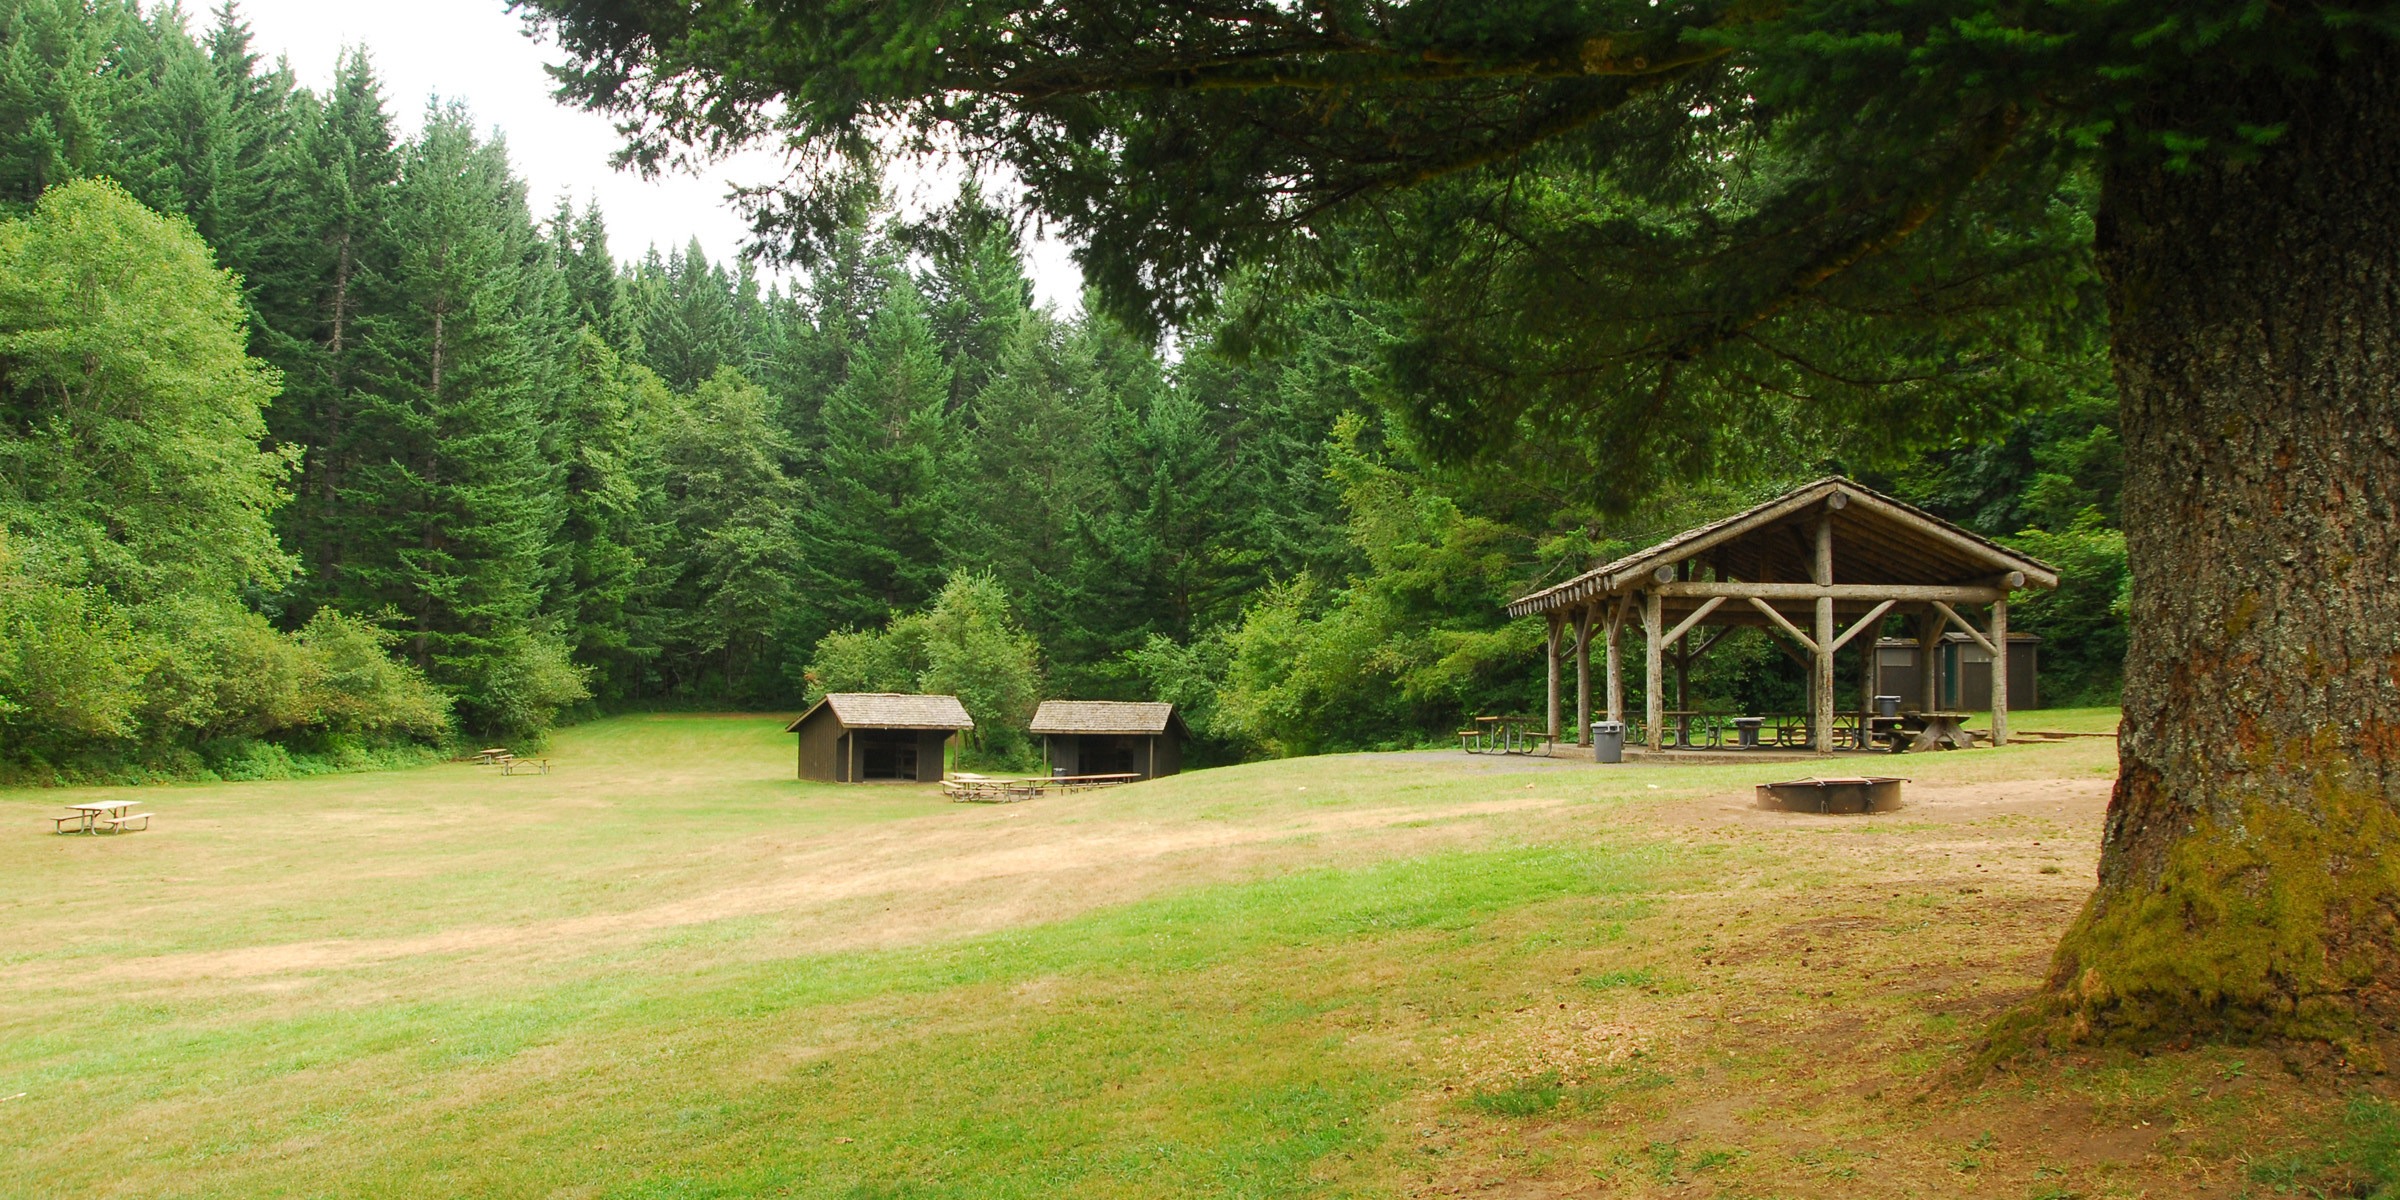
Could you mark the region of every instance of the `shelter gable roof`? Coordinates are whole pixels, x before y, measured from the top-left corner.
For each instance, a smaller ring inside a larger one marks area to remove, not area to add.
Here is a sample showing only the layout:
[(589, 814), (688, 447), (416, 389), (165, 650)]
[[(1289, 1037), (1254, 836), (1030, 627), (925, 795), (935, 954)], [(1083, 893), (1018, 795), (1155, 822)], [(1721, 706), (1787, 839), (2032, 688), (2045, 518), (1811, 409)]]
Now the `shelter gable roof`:
[(1029, 729), (1033, 734), (1074, 734), (1151, 735), (1183, 731), (1183, 724), (1172, 703), (1148, 702), (1049, 700), (1041, 703)]
[(821, 710), (828, 710), (841, 725), (848, 728), (885, 729), (956, 730), (973, 729), (974, 723), (956, 696), (888, 693), (829, 693), (787, 727), (787, 732), (796, 732)]
[(1659, 543), (1512, 602), (1507, 612), (1519, 615), (1549, 611), (1596, 597), (1634, 590), (1657, 569), (1706, 554), (1738, 577), (1753, 581), (1801, 582), (1808, 579), (1810, 549), (1802, 523), (1839, 494), (1845, 506), (1835, 513), (1835, 580), (1843, 583), (1954, 584), (2022, 571), (2028, 587), (2055, 588), (2059, 580), (2052, 567), (1932, 514), (1841, 477), (1827, 477), (1720, 520), (1680, 533)]

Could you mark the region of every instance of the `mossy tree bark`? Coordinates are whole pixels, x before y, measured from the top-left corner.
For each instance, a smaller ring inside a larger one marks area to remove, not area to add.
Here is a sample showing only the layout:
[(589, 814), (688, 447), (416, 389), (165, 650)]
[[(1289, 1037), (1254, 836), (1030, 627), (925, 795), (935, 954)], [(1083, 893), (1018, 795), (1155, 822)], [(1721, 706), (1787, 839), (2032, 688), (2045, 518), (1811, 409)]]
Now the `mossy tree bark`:
[(2226, 80), (2227, 87), (2276, 88), (2286, 130), (2257, 163), (2172, 170), (2122, 157), (2105, 177), (2098, 250), (2110, 297), (2125, 449), (2124, 521), (2134, 579), (2120, 774), (2107, 818), (2098, 889), (2058, 950), (2049, 1004), (2072, 1038), (2154, 1040), (2191, 1035), (2293, 1035), (2349, 1042), (2400, 1014), (2400, 167), (2400, 56), (2381, 46), (2297, 81)]

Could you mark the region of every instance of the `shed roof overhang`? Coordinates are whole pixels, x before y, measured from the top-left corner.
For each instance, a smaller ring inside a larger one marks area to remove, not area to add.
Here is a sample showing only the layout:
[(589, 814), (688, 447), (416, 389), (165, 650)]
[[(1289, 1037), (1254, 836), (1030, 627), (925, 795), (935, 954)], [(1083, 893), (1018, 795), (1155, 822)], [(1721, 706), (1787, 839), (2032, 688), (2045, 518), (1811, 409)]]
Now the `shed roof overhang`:
[[(2009, 589), (2057, 587), (2058, 573), (2047, 564), (1845, 478), (1829, 477), (1518, 599), (1506, 608), (1510, 616), (1557, 614), (1644, 591), (1661, 595), (1670, 616), (1697, 611), (1719, 598), (1745, 601), (1715, 604), (1705, 620), (1710, 625), (1768, 624), (1773, 620), (1754, 603), (1831, 598), (1842, 615), (1865, 613), (1886, 600), (1980, 603), (2003, 598)], [(1830, 518), (1834, 569), (1830, 585), (1812, 582), (1815, 525)]]

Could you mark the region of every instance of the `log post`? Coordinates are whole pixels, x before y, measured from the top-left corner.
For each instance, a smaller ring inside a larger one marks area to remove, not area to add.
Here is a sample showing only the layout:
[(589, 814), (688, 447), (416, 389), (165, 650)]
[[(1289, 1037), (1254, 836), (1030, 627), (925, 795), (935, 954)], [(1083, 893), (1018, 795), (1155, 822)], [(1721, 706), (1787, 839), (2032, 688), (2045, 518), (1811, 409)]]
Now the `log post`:
[(1647, 637), (1646, 706), (1646, 744), (1652, 752), (1663, 751), (1663, 596), (1653, 590), (1645, 595), (1644, 619)]
[(1990, 619), (1990, 636), (1993, 644), (1991, 697), (1993, 746), (2004, 746), (2007, 742), (2008, 700), (2008, 652), (2007, 629), (2008, 615), (2006, 598), (1992, 603)]
[[(1830, 596), (1820, 596), (1815, 603), (1815, 649), (1811, 701), (1815, 748), (1820, 754), (1833, 751), (1834, 683), (1833, 643), (1835, 638), (1834, 619), (1834, 599)], [(1819, 516), (1816, 528), (1812, 571), (1813, 581), (1821, 587), (1833, 584), (1833, 552), (1831, 510)]]
[(1560, 644), (1564, 623), (1563, 614), (1554, 612), (1548, 617), (1548, 632), (1545, 644), (1547, 672), (1546, 695), (1547, 703), (1546, 730), (1554, 745), (1560, 732)]
[(1591, 661), (1590, 644), (1594, 621), (1593, 607), (1588, 604), (1576, 614), (1576, 724), (1571, 741), (1577, 745), (1588, 745), (1588, 733), (1591, 720)]
[(1624, 719), (1621, 655), (1621, 634), (1626, 608), (1624, 602), (1618, 602), (1605, 619), (1606, 709), (1608, 720), (1621, 723)]
[(1918, 658), (1920, 669), (1920, 710), (1925, 711), (1937, 711), (1941, 709), (1939, 681), (1939, 649), (1944, 623), (1940, 614), (1929, 606), (1920, 612), (1918, 619)]

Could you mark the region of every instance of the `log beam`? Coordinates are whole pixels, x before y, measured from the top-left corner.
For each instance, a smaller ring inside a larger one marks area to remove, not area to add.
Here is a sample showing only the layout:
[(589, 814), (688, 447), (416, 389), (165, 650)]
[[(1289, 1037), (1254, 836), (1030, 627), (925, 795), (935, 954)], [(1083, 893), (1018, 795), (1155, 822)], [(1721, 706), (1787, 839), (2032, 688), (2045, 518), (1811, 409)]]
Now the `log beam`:
[(1954, 603), (1985, 604), (2005, 597), (2006, 591), (1999, 587), (1981, 586), (1874, 584), (1857, 583), (1823, 586), (1812, 583), (1776, 583), (1741, 581), (1679, 581), (1655, 585), (1655, 591), (1662, 596), (1702, 598), (1713, 597), (1812, 600), (1823, 598), (1871, 601), (1893, 600), (1907, 602), (1933, 601)]
[(1761, 599), (1747, 598), (1749, 602), (1802, 647), (1807, 654), (1814, 655), (1817, 651), (1817, 643), (1778, 611)]
[(1694, 627), (1719, 607), (1725, 603), (1727, 597), (1718, 596), (1710, 599), (1675, 626), (1665, 636), (1665, 640), (1668, 645), (1675, 645)]
[(1871, 610), (1855, 622), (1835, 640), (1829, 652), (1837, 652), (1863, 631), (1873, 627), (1899, 602), (1892, 600), (1886, 600)]
[[(1950, 622), (1965, 632), (1980, 646), (1988, 652), (1995, 654), (1999, 653), (1994, 643), (1983, 632), (1967, 621), (1948, 605), (1939, 600), (1935, 600), (1932, 605)], [(2005, 595), (1995, 598), (1995, 603), (2005, 605)], [(1965, 702), (1965, 698), (1961, 696), (1961, 703)]]

